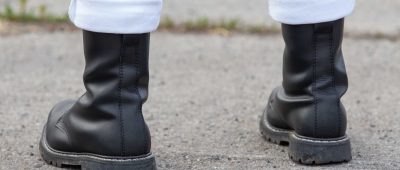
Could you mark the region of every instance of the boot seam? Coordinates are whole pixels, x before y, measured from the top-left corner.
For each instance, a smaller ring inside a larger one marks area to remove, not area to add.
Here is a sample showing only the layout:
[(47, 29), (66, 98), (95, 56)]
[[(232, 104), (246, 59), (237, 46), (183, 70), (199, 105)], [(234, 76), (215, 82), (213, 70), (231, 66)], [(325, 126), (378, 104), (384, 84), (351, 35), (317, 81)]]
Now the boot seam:
[[(138, 68), (136, 72), (138, 78), (135, 82), (135, 92), (138, 96), (140, 101), (140, 99), (143, 97), (140, 94), (138, 86), (138, 81), (140, 80), (141, 76), (142, 69), (143, 69), (140, 63), (140, 59), (141, 59), (138, 54), (139, 50), (138, 51), (138, 46), (140, 46), (140, 44), (137, 44), (135, 48), (134, 54), (135, 60), (135, 67)], [(142, 104), (141, 101), (138, 103), (137, 108), (140, 113), (142, 111), (141, 104)]]
[(333, 36), (334, 28), (332, 25), (332, 28), (330, 32), (330, 56), (332, 80), (332, 84), (334, 92), (337, 101), (336, 105), (337, 103), (336, 109), (338, 117), (337, 130), (338, 128), (338, 136), (340, 136), (341, 126), (341, 122), (342, 120), (340, 112), (340, 106), (339, 97), (337, 93), (336, 82), (336, 75), (334, 61), (335, 63), (334, 46), (334, 40)]
[(313, 90), (311, 91), (314, 98), (313, 102), (314, 108), (314, 128), (313, 135), (314, 137), (317, 136), (318, 120), (318, 96), (316, 95), (317, 87), (316, 88), (317, 80), (317, 75), (316, 71), (317, 63), (317, 54), (318, 50), (317, 43), (317, 39), (315, 30), (315, 26), (314, 24), (313, 33), (313, 41), (314, 53), (313, 70)]
[(124, 37), (125, 36), (121, 35), (121, 42), (119, 68), (119, 74), (118, 93), (118, 103), (119, 119), (120, 123), (121, 145), (121, 155), (124, 156), (126, 152), (125, 149), (125, 144), (124, 140), (125, 138), (124, 129), (123, 112), (122, 93), (122, 86), (124, 74), (124, 59), (123, 61), (124, 56), (125, 44)]
[[(143, 64), (146, 62), (143, 60), (143, 56), (140, 56), (139, 52), (142, 51), (137, 48), (143, 48), (142, 45), (145, 45), (146, 47), (146, 43), (148, 43), (146, 39), (144, 39), (145, 41), (144, 43), (141, 39), (138, 41), (138, 45), (137, 43), (135, 51), (135, 55), (136, 61), (135, 59), (136, 68), (138, 68), (137, 75), (138, 73), (138, 78), (135, 83), (136, 90), (135, 91), (139, 98), (138, 107), (139, 115), (140, 113), (143, 117), (143, 110), (142, 112), (143, 106), (142, 95), (140, 94), (139, 89), (139, 83), (140, 79), (143, 74), (146, 74), (146, 70), (144, 70), (149, 68), (145, 68)], [(143, 134), (147, 134), (146, 129), (146, 124), (147, 123), (143, 122), (142, 131)], [(149, 145), (147, 138), (144, 137), (143, 139), (144, 145), (145, 146)], [(143, 39), (142, 35), (146, 37), (147, 38), (146, 36), (148, 36), (147, 34), (143, 34), (139, 37)], [(146, 57), (148, 57), (147, 55)], [(142, 44), (143, 43), (145, 44)]]
[[(138, 103), (137, 108), (139, 112), (138, 114), (143, 114), (142, 111), (142, 106), (143, 104), (141, 100), (142, 98), (141, 93), (140, 95), (138, 84), (142, 74), (141, 74), (143, 70), (142, 64), (140, 64), (142, 59), (138, 53), (139, 53), (138, 47), (139, 48), (141, 44), (139, 43), (142, 43), (140, 39), (138, 43), (136, 46), (134, 54), (136, 67), (138, 68), (137, 70), (138, 78), (135, 82), (135, 91), (139, 98), (139, 102)], [(145, 134), (146, 134), (145, 123), (144, 123), (142, 127), (142, 133)], [(143, 138), (145, 148), (148, 144), (148, 140), (147, 142), (146, 138)]]

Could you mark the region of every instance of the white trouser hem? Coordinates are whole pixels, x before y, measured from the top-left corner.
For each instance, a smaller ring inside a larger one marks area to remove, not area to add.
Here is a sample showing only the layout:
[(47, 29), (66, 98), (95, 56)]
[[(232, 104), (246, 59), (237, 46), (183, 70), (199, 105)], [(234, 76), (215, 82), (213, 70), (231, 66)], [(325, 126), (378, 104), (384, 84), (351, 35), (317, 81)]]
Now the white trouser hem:
[(332, 21), (342, 18), (352, 13), (354, 9), (355, 5), (355, 0), (269, 0), (269, 9), (271, 17), (275, 20), (282, 23), (287, 24), (295, 25), (304, 24), (311, 24)]
[(162, 4), (162, 0), (72, 0), (70, 5), (69, 12), (70, 20), (78, 27), (85, 30), (104, 33), (127, 34), (136, 34), (152, 32), (157, 29), (160, 21), (160, 15)]

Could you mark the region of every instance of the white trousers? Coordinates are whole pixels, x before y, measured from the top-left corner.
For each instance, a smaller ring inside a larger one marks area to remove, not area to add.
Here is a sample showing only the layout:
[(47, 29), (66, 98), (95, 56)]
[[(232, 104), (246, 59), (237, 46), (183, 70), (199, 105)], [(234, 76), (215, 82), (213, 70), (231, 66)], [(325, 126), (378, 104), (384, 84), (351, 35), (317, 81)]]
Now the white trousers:
[(78, 27), (82, 29), (95, 32), (128, 34), (131, 33), (145, 33), (154, 31), (158, 26), (160, 18), (160, 14), (162, 5), (162, 0), (71, 0), (69, 11), (69, 16), (72, 22)]
[[(157, 28), (160, 20), (160, 14), (162, 6), (162, 0), (72, 0), (70, 5), (69, 14), (71, 21), (79, 28), (95, 32), (128, 34), (152, 32)], [(269, 9), (271, 17), (276, 21), (287, 24), (307, 24), (331, 21), (342, 18), (348, 15), (353, 11), (355, 4), (355, 0), (269, 0)]]
[(355, 6), (355, 0), (269, 0), (269, 8), (270, 14), (273, 19), (282, 23), (295, 25), (300, 24), (308, 24), (324, 22), (333, 21), (344, 17), (350, 14), (353, 10)]

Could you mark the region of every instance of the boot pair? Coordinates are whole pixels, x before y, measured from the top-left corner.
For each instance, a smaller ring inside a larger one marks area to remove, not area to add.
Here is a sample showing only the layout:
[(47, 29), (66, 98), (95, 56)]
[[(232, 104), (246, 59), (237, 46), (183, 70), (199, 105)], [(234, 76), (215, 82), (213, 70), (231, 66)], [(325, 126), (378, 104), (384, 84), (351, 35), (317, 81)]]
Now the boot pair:
[[(142, 115), (142, 106), (147, 99), (149, 75), (148, 66), (149, 44), (149, 34), (113, 34), (97, 33), (83, 30), (83, 36), (86, 65), (84, 73), (84, 84), (87, 92), (76, 101), (64, 101), (56, 105), (51, 111), (47, 122), (44, 128), (40, 144), (41, 155), (45, 161), (56, 166), (71, 165), (81, 166), (82, 169), (104, 169), (111, 170), (136, 169), (151, 170), (156, 169), (155, 157), (151, 152), (151, 142), (149, 130)], [(277, 143), (289, 143), (289, 154), (291, 159), (297, 162), (305, 164), (321, 164), (347, 161), (351, 159), (350, 141), (346, 134), (346, 119), (345, 110), (340, 100), (347, 88), (347, 78), (341, 50), (341, 45), (343, 34), (343, 19), (325, 23), (302, 25), (290, 25), (282, 24), (282, 30), (286, 46), (284, 54), (283, 79), (283, 85), (273, 90), (261, 119), (260, 128), (263, 135), (270, 141)]]

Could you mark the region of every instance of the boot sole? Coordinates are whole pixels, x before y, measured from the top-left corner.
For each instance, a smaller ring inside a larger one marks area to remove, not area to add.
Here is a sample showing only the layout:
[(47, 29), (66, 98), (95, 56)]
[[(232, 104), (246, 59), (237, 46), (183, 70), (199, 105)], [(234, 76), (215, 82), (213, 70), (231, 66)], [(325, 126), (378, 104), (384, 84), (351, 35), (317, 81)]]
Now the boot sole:
[(304, 137), (297, 134), (293, 131), (281, 129), (274, 127), (270, 125), (266, 118), (266, 113), (264, 112), (260, 122), (260, 129), (261, 133), (267, 141), (277, 144), (282, 145), (289, 145), (288, 154), (291, 160), (298, 163), (308, 165), (317, 165), (326, 164), (347, 162), (352, 159), (351, 150), (351, 146), (349, 137), (345, 136), (341, 138), (329, 139), (320, 139)]
[(42, 157), (46, 163), (59, 167), (68, 167), (85, 169), (92, 170), (146, 170), (157, 170), (156, 165), (155, 156), (151, 153), (148, 155), (141, 157), (130, 158), (103, 156), (87, 154), (75, 153), (59, 151), (52, 148), (47, 144), (45, 133), (45, 129), (44, 128), (40, 142), (39, 149)]

